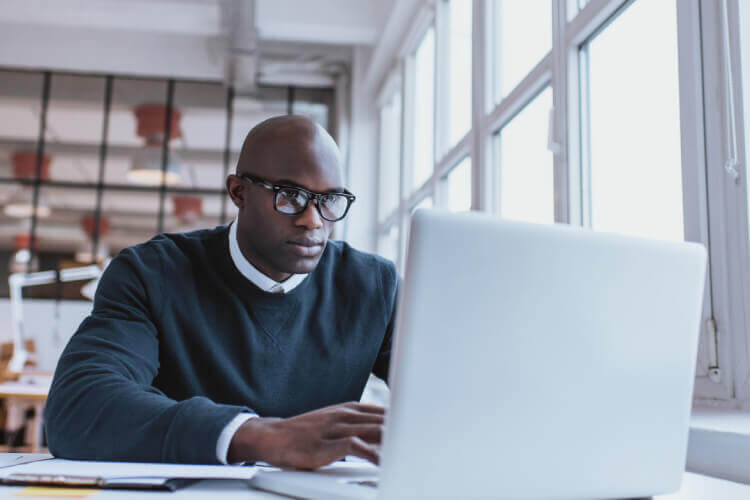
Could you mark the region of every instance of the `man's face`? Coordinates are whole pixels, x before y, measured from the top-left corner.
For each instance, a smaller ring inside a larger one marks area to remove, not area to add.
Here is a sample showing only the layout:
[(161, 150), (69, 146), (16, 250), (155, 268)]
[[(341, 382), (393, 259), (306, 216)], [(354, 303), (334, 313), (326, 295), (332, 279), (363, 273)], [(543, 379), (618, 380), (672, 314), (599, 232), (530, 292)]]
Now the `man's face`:
[[(239, 207), (238, 240), (241, 250), (254, 266), (276, 281), (283, 281), (293, 274), (311, 272), (316, 266), (323, 253), (334, 223), (321, 218), (314, 201), (310, 201), (306, 209), (298, 215), (285, 215), (274, 210), (274, 192), (262, 186), (231, 175), (227, 183), (234, 202)], [(258, 153), (238, 166), (238, 173), (249, 174), (273, 184), (300, 187), (318, 193), (342, 190), (342, 184), (338, 153), (330, 139), (319, 136), (311, 137), (282, 136), (266, 142)]]

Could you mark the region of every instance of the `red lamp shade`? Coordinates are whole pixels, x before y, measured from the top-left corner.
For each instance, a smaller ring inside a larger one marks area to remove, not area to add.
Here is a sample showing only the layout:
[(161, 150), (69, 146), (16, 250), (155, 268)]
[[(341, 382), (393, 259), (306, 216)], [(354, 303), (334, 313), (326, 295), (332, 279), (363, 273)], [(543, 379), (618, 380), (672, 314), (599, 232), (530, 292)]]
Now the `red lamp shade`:
[[(134, 112), (138, 123), (136, 132), (138, 136), (144, 138), (149, 145), (162, 145), (165, 134), (165, 126), (167, 114), (167, 107), (159, 104), (144, 104), (135, 108)], [(170, 140), (181, 137), (180, 123), (181, 115), (180, 109), (172, 108), (170, 119)]]
[[(38, 153), (31, 151), (20, 151), (14, 153), (12, 157), (14, 177), (17, 179), (34, 179), (36, 175)], [(49, 180), (50, 174), (51, 157), (48, 155), (43, 155), (42, 160), (40, 180)]]
[[(89, 238), (93, 238), (94, 233), (96, 224), (96, 220), (95, 216), (91, 215), (87, 215), (82, 218), (81, 222), (82, 228)], [(99, 229), (98, 233), (100, 237), (104, 236), (108, 233), (110, 226), (110, 222), (108, 218), (104, 217), (100, 217), (99, 222), (98, 229)]]
[(201, 218), (203, 214), (202, 207), (202, 198), (197, 196), (182, 195), (173, 197), (174, 213), (182, 223), (187, 224), (194, 223)]

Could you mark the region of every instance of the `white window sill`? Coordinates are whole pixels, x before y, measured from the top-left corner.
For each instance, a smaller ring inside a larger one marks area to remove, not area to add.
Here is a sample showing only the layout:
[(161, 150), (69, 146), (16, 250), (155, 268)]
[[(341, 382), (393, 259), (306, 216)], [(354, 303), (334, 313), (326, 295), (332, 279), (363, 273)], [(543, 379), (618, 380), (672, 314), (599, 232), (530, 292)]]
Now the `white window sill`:
[(738, 482), (750, 484), (750, 412), (730, 409), (708, 408), (697, 407), (693, 409), (690, 431), (686, 467), (688, 471)]

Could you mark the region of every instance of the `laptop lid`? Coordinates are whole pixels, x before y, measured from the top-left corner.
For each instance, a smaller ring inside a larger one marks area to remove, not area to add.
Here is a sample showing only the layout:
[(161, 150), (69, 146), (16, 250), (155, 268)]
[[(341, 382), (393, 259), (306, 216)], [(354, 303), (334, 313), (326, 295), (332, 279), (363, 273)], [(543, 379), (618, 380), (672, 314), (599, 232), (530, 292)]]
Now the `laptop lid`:
[(454, 214), (419, 210), (412, 219), (406, 273), (400, 300), (391, 373), (392, 398), (383, 442), (379, 498), (464, 498), (492, 496), (518, 498), (604, 498), (645, 496), (677, 489), (684, 469), (706, 262), (706, 250), (698, 244), (662, 242), (603, 233), (562, 225), (540, 225), (506, 221), (484, 213)]

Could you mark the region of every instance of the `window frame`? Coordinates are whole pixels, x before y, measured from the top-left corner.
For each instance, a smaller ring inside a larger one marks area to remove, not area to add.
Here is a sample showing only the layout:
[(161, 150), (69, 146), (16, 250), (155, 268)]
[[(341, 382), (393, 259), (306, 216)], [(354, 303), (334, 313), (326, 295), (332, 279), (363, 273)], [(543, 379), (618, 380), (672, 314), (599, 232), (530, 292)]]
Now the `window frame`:
[[(703, 102), (705, 141), (705, 173), (708, 197), (709, 266), (711, 278), (710, 293), (716, 330), (718, 362), (713, 382), (728, 389), (717, 397), (704, 380), (696, 379), (696, 396), (700, 399), (723, 400), (722, 406), (743, 407), (750, 397), (750, 319), (746, 305), (750, 300), (750, 252), (748, 240), (748, 207), (746, 182), (736, 183), (723, 167), (728, 155), (726, 143), (729, 139), (728, 121), (732, 118), (729, 108), (728, 91), (732, 86), (735, 91), (742, 88), (739, 60), (739, 44), (738, 0), (728, 0), (724, 3), (696, 0), (694, 9), (700, 20), (703, 60)], [(747, 176), (742, 99), (734, 98), (734, 113), (739, 164), (735, 167), (742, 182)], [(729, 9), (726, 27), (722, 21), (724, 4)]]
[[(398, 209), (377, 224), (379, 235), (398, 224), (402, 251), (405, 246), (410, 210), (427, 196), (433, 196), (438, 209), (444, 204), (440, 183), (465, 156), (470, 156), (472, 175), (472, 209), (497, 214), (499, 209), (499, 188), (494, 135), (505, 126), (548, 85), (552, 90), (553, 109), (547, 145), (553, 154), (555, 222), (590, 227), (590, 209), (585, 192), (590, 189), (586, 171), (586, 115), (579, 112), (587, 91), (581, 69), (580, 49), (594, 35), (605, 28), (636, 0), (589, 0), (582, 8), (577, 0), (550, 0), (552, 15), (552, 48), (501, 101), (494, 103), (493, 23), (492, 0), (472, 0), (472, 128), (459, 142), (444, 151), (445, 124), (441, 122), (447, 102), (438, 80), (435, 89), (435, 165), (431, 178), (408, 194), (402, 186), (408, 172), (411, 149), (410, 127), (413, 123), (410, 92), (414, 91), (409, 56), (430, 24), (436, 24), (436, 79), (440, 77), (446, 55), (444, 1), (422, 0), (418, 20), (405, 38), (397, 58), (403, 73), (403, 141), (401, 174), (402, 198)], [(750, 236), (747, 183), (734, 184), (722, 167), (726, 154), (727, 105), (724, 36), (725, 30), (721, 21), (723, 3), (710, 0), (675, 0), (678, 52), (680, 125), (684, 231), (686, 240), (704, 244), (710, 251), (695, 394), (696, 402), (738, 408), (750, 405), (750, 313), (744, 305), (750, 303)], [(741, 94), (743, 84), (740, 69), (738, 0), (727, 0), (729, 51), (734, 89), (740, 89), (734, 101), (739, 162), (737, 169), (742, 180), (747, 173), (744, 128), (750, 124), (744, 121)]]

